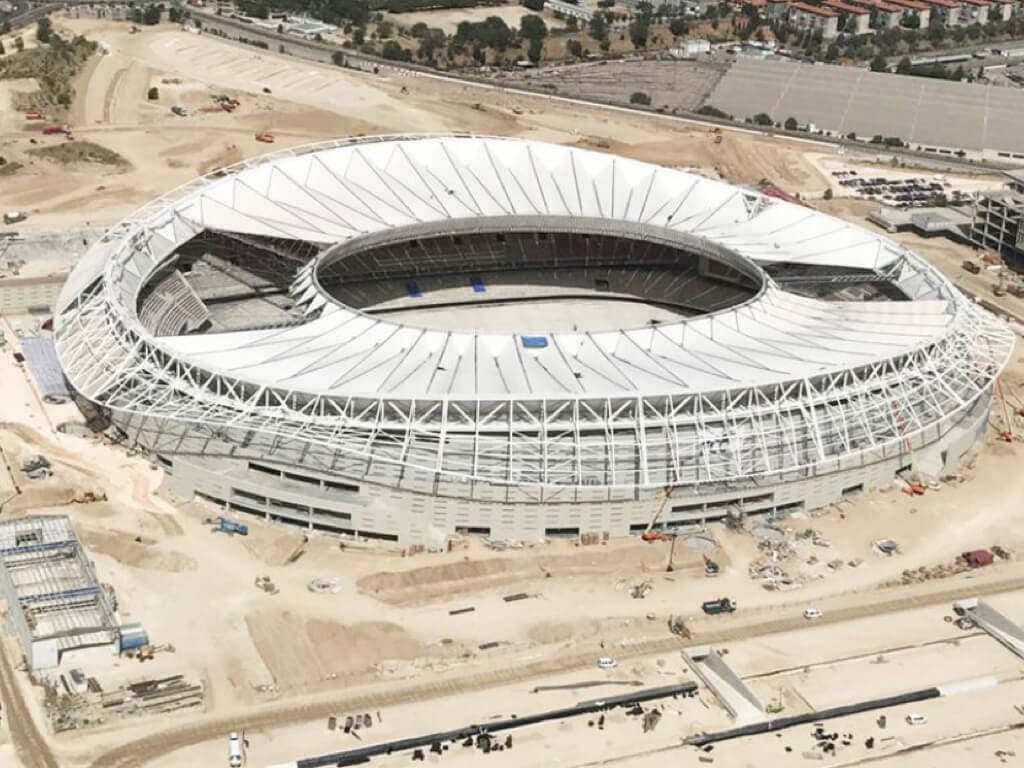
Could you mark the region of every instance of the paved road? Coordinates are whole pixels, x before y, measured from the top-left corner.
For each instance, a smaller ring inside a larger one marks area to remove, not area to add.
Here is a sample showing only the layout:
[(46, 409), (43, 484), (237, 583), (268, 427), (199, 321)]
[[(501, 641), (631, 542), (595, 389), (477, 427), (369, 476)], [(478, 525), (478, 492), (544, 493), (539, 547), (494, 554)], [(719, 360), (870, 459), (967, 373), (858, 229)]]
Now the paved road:
[[(496, 687), (592, 666), (599, 649), (589, 648), (578, 652), (536, 662), (440, 680), (393, 685), (378, 691), (342, 693), (332, 698), (320, 698), (303, 703), (281, 703), (268, 705), (235, 717), (207, 717), (202, 722), (174, 727), (128, 743), (107, 752), (94, 761), (91, 768), (135, 768), (180, 748), (220, 737), (233, 730), (256, 730), (284, 726), (324, 718), (339, 711), (365, 711)], [(818, 623), (835, 623), (943, 604), (967, 597), (1024, 589), (1024, 577), (1018, 568), (1008, 566), (998, 576), (966, 582), (961, 580), (944, 588), (938, 583), (927, 584), (935, 589), (921, 593), (918, 586), (876, 591), (877, 601), (871, 601), (871, 595), (862, 594), (854, 604), (838, 607), (832, 606), (852, 599), (849, 595), (818, 601), (825, 615)], [(737, 621), (702, 620), (689, 644), (713, 644), (800, 629), (806, 626), (798, 604), (789, 608), (774, 607), (770, 610), (752, 612), (749, 622), (737, 613)], [(668, 636), (631, 644), (615, 652), (620, 659), (676, 652), (682, 646), (676, 637)], [(787, 618), (775, 618), (782, 612)]]
[(30, 25), (39, 19), (63, 7), (65, 4), (57, 3), (46, 3), (32, 8), (28, 2), (23, 1), (13, 3), (16, 7), (14, 12), (5, 18), (0, 17), (0, 23), (8, 22), (13, 30)]

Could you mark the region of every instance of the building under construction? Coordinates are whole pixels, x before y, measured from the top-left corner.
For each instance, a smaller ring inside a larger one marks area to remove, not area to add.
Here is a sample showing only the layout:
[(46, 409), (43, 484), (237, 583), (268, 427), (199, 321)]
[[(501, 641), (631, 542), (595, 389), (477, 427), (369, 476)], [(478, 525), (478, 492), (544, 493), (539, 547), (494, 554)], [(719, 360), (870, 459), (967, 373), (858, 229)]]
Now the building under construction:
[(1004, 172), (1007, 180), (1004, 189), (980, 197), (976, 203), (970, 234), (973, 241), (983, 248), (998, 252), (1018, 266), (1024, 266), (1024, 170)]
[(0, 523), (0, 595), (6, 603), (6, 630), (19, 638), (29, 670), (36, 671), (57, 667), (63, 652), (83, 647), (116, 644), (118, 636), (114, 597), (108, 589), (99, 583), (92, 565), (67, 516), (31, 516)]

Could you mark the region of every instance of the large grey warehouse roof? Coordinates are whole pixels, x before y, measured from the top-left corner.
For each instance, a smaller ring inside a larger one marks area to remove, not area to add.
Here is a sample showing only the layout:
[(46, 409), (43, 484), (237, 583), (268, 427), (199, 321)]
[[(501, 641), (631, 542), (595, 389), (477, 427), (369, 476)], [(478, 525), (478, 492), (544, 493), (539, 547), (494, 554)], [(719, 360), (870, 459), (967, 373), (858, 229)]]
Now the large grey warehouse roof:
[(780, 123), (789, 117), (846, 135), (898, 137), (912, 145), (1024, 153), (1024, 132), (1021, 128), (1024, 111), (1024, 90), (874, 72), (861, 68), (799, 63), (786, 60), (752, 60), (740, 57), (720, 81), (706, 102), (743, 119), (764, 111)]

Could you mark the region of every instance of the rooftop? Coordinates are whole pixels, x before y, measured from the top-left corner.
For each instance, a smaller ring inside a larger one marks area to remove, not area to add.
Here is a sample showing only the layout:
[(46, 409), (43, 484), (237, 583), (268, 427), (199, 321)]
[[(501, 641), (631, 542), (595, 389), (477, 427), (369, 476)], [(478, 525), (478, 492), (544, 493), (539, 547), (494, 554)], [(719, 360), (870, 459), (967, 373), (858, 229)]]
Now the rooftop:
[(823, 0), (823, 5), (837, 10), (846, 13), (857, 15), (869, 15), (870, 12), (865, 8), (848, 3), (841, 0)]
[(829, 18), (833, 18), (839, 15), (833, 11), (826, 8), (815, 6), (802, 2), (794, 2), (790, 4), (790, 8), (814, 15)]

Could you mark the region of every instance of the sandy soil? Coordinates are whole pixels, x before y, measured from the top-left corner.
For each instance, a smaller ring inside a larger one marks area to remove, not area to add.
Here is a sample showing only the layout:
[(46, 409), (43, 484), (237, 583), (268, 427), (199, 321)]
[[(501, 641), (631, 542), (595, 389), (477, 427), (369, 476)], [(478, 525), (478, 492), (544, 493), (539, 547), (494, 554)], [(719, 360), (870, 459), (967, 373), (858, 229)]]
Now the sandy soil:
[[(288, 562), (303, 540), (295, 531), (251, 522), (249, 538), (214, 535), (202, 520), (213, 511), (200, 504), (173, 504), (157, 492), (162, 472), (120, 448), (54, 431), (56, 423), (81, 420), (73, 406), (42, 405), (11, 355), (0, 355), (0, 445), (15, 458), (40, 451), (56, 463), (53, 478), (34, 484), (12, 476), (5, 484), (24, 486), (3, 514), (70, 513), (103, 579), (116, 588), (124, 621), (143, 621), (154, 640), (177, 648), (145, 665), (95, 654), (71, 655), (64, 666), (80, 666), (107, 687), (143, 677), (184, 674), (208, 685), (207, 709), (51, 738), (61, 766), (85, 766), (117, 745), (144, 738), (159, 747), (162, 728), (185, 732), (261, 714), (271, 725), (284, 710), (297, 722), (308, 704), (349, 696), (401, 696), (418, 685), (416, 698), (468, 692), (430, 705), (394, 704), (377, 736), (415, 732), (425, 725), (449, 726), (495, 714), (557, 706), (590, 694), (529, 694), (538, 681), (593, 680), (592, 659), (610, 652), (629, 658), (610, 679), (662, 681), (683, 675), (677, 653), (652, 657), (635, 650), (675, 641), (665, 629), (669, 614), (689, 616), (697, 637), (726, 639), (746, 675), (925, 641), (950, 630), (932, 608), (926, 626), (913, 610), (867, 624), (845, 622), (738, 641), (750, 626), (795, 618), (811, 600), (828, 612), (869, 612), (881, 585), (911, 568), (948, 562), (964, 549), (998, 544), (1024, 552), (1018, 501), (1024, 494), (1019, 445), (987, 440), (977, 461), (963, 476), (912, 501), (892, 488), (873, 492), (823, 513), (784, 521), (794, 531), (814, 526), (832, 543), (827, 551), (803, 543), (793, 567), (806, 583), (797, 593), (771, 594), (749, 579), (746, 565), (759, 553), (751, 536), (713, 528), (724, 573), (713, 583), (697, 577), (699, 554), (677, 548), (674, 573), (667, 573), (668, 545), (623, 541), (588, 548), (561, 542), (496, 553), (476, 540), (451, 553), (402, 557), (393, 550), (345, 548), (329, 537), (312, 537), (299, 560)], [(426, 78), (377, 77), (286, 58), (161, 26), (130, 36), (125, 25), (85, 20), (59, 23), (103, 42), (106, 52), (81, 74), (72, 116), (75, 137), (102, 145), (128, 159), (127, 167), (59, 166), (29, 157), (28, 148), (57, 144), (14, 127), (0, 131), (0, 152), (27, 160), (25, 170), (0, 185), (0, 209), (28, 208), (37, 228), (110, 221), (203, 171), (265, 151), (252, 132), (273, 129), (279, 147), (350, 133), (404, 130), (465, 130), (569, 142), (754, 183), (766, 177), (790, 192), (818, 193), (827, 185), (822, 147), (731, 131), (719, 145), (703, 130), (649, 118), (485, 91)], [(727, 722), (704, 696), (678, 704), (654, 737), (641, 737), (636, 721), (619, 714), (601, 735), (578, 722), (523, 737), (522, 748), (491, 758), (507, 765), (580, 764), (618, 754), (638, 765), (636, 752), (675, 745), (687, 729)], [(1009, 683), (984, 694), (959, 726), (947, 701), (932, 705), (937, 731), (921, 731), (922, 737), (972, 727), (997, 727), (1012, 715), (1005, 702), (1023, 692)], [(342, 743), (320, 725), (259, 733), (259, 760), (292, 758)], [(827, 677), (811, 672), (779, 678), (796, 705), (832, 701)], [(947, 662), (943, 647), (893, 660), (894, 679), (923, 677)], [(221, 740), (165, 757), (160, 766), (220, 764), (224, 747)], [(892, 683), (866, 660), (837, 672), (847, 685), (866, 691)], [(734, 618), (699, 617), (699, 603), (713, 594), (731, 594), (743, 608)], [(1003, 383), (1010, 399), (1024, 402), (1024, 362), (1015, 360)], [(200, 111), (215, 93), (238, 94), (243, 104), (235, 114)], [(902, 553), (886, 560), (872, 554), (871, 541), (884, 536), (898, 540)], [(318, 576), (338, 579), (339, 594), (312, 594), (306, 584)], [(957, 249), (936, 242), (934, 256), (944, 268), (956, 269)], [(861, 220), (857, 201), (835, 200), (821, 207)], [(41, 694), (19, 674), (18, 683), (38, 718)], [(755, 764), (759, 747), (738, 750), (729, 765)], [(975, 660), (949, 661), (949, 674), (975, 674)], [(644, 579), (654, 588), (645, 600), (630, 598), (629, 586)], [(946, 585), (932, 582), (905, 591), (911, 598), (939, 591)], [(864, 563), (833, 572), (823, 563), (830, 558)], [(259, 576), (270, 577), (279, 593), (270, 595), (254, 585)], [(995, 575), (1024, 573), (1016, 561), (991, 570)], [(150, 84), (162, 91), (155, 105), (144, 98)], [(499, 692), (468, 693), (515, 679)], [(527, 591), (527, 600), (505, 602), (502, 596)], [(186, 118), (170, 114), (175, 103), (190, 111)], [(539, 679), (519, 680), (536, 668)], [(917, 732), (899, 735), (906, 746)], [(1002, 659), (993, 668), (1013, 672)]]
[[(91, 60), (74, 85), (77, 96), (69, 116), (75, 137), (98, 143), (125, 157), (130, 168), (51, 167), (26, 155), (33, 139), (44, 147), (62, 140), (29, 132), (17, 124), (0, 131), (0, 151), (27, 166), (0, 188), (0, 208), (29, 210), (31, 217), (22, 228), (111, 223), (145, 202), (217, 166), (267, 152), (268, 146), (255, 141), (254, 132), (268, 130), (276, 134), (276, 148), (351, 134), (408, 131), (467, 131), (579, 144), (666, 164), (701, 168), (739, 182), (754, 183), (767, 177), (789, 191), (808, 193), (824, 190), (826, 179), (803, 155), (808, 145), (741, 131), (729, 132), (718, 146), (705, 130), (644, 115), (567, 104), (531, 96), (513, 95), (432, 78), (375, 75), (302, 61), (161, 25), (129, 35), (127, 25), (98, 20), (57, 19), (58, 27), (101, 41), (104, 53)], [(234, 113), (200, 111), (213, 106), (210, 96), (222, 93), (239, 97), (242, 106)], [(146, 91), (151, 84), (161, 91), (157, 102), (146, 101)], [(189, 110), (185, 118), (170, 113), (174, 104)]]

